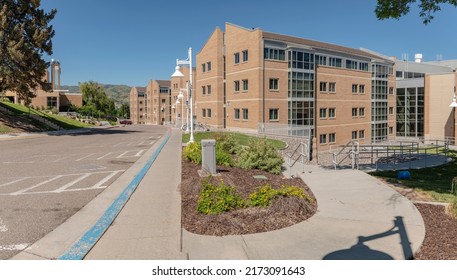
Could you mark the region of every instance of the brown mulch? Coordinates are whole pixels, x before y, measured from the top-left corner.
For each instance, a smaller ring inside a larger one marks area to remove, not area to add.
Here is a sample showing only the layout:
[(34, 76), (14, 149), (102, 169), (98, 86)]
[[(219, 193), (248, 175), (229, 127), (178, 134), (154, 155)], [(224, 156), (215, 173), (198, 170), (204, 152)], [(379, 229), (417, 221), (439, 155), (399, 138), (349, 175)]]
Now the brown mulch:
[(457, 219), (452, 219), (446, 212), (444, 206), (438, 205), (424, 204), (416, 203), (415, 205), (422, 215), (426, 229), (426, 234), (424, 242), (419, 251), (415, 254), (414, 258), (418, 260), (457, 260)]
[(11, 133), (30, 132), (37, 132), (43, 131), (45, 130), (41, 127), (40, 127), (35, 124), (29, 119), (25, 117), (21, 116), (10, 116), (1, 112), (0, 113), (0, 126), (3, 126), (11, 128)]
[[(182, 199), (182, 226), (187, 230), (196, 234), (221, 236), (226, 235), (235, 235), (256, 233), (270, 231), (287, 227), (305, 220), (312, 216), (316, 211), (317, 207), (317, 203), (308, 203), (304, 199), (294, 198), (283, 198), (277, 199), (267, 208), (253, 207), (231, 211), (217, 215), (207, 215), (200, 213), (196, 210), (200, 187), (202, 178), (198, 175), (198, 170), (201, 169), (201, 165), (197, 165), (186, 160), (182, 160), (182, 167), (181, 193)], [(245, 199), (259, 187), (268, 184), (274, 188), (278, 188), (284, 185), (291, 185), (303, 188), (310, 196), (315, 198), (311, 191), (300, 178), (287, 179), (282, 175), (277, 175), (259, 170), (244, 170), (239, 168), (218, 166), (217, 171), (219, 175), (211, 178), (212, 183), (218, 184), (222, 178), (226, 185), (237, 186), (237, 193), (244, 199)], [(264, 175), (268, 180), (254, 178), (253, 175)]]

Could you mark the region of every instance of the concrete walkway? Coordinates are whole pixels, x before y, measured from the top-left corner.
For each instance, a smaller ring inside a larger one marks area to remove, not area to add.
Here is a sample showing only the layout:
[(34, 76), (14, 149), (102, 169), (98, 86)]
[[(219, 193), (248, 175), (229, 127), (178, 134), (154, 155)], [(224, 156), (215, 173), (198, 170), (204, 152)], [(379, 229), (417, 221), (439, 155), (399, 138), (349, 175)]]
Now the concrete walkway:
[[(345, 170), (335, 171), (313, 166), (306, 166), (306, 173), (299, 174), (314, 193), (318, 202), (318, 212), (308, 220), (290, 227), (266, 233), (220, 237), (196, 235), (181, 229), (181, 214), (179, 185), (181, 170), (181, 132), (174, 129), (169, 140), (125, 206), (109, 228), (85, 257), (85, 259), (120, 259), (124, 260), (159, 259), (308, 259), (312, 260), (329, 259), (409, 259), (422, 243), (425, 236), (425, 227), (421, 216), (412, 203), (379, 181), (363, 172), (354, 170)], [(102, 200), (92, 202), (54, 231), (18, 255), (13, 259), (55, 259), (62, 255), (96, 221), (101, 209), (105, 209), (118, 196), (119, 190), (131, 180), (133, 171), (127, 170), (123, 180), (117, 181), (100, 196)], [(297, 174), (302, 168), (296, 166), (290, 173)], [(144, 165), (143, 157), (134, 166)], [(145, 157), (151, 156), (154, 146)]]

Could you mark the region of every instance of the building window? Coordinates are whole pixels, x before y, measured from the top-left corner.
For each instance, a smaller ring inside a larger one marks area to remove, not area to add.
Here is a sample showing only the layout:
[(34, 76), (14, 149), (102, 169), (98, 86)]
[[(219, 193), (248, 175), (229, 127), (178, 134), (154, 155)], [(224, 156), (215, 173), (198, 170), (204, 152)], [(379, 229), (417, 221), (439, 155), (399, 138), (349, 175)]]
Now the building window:
[(208, 85), (207, 88), (207, 94), (210, 95), (211, 93), (211, 85)]
[(358, 108), (352, 108), (352, 117), (357, 117), (358, 115)]
[(243, 120), (248, 120), (249, 116), (248, 115), (248, 109), (244, 109), (246, 108), (242, 109), (243, 116)]
[(315, 60), (316, 64), (321, 65), (326, 65), (327, 63), (327, 57), (325, 56), (320, 55), (316, 55), (315, 58)]
[(336, 118), (336, 108), (329, 108), (329, 118)]
[(234, 109), (234, 118), (235, 120), (239, 120), (240, 118), (240, 109)]
[(274, 49), (268, 48), (264, 48), (264, 59), (268, 59), (275, 60), (285, 61), (285, 50)]
[(247, 62), (248, 60), (248, 50), (244, 50), (243, 52), (242, 50), (242, 54), (243, 62)]
[(357, 87), (359, 87), (355, 84), (353, 84), (352, 87), (352, 93), (357, 93)]
[(336, 143), (336, 133), (329, 133), (329, 143)]
[(207, 117), (210, 118), (211, 118), (211, 115), (212, 111), (211, 113), (212, 110), (208, 108), (207, 111)]
[(204, 86), (202, 86), (202, 95), (205, 95), (206, 93), (206, 87)]
[(389, 94), (392, 95), (394, 94), (394, 88), (393, 87), (389, 87)]
[(394, 130), (393, 131), (393, 127), (389, 127), (389, 134), (392, 135)]
[(334, 82), (330, 82), (329, 85), (329, 92), (331, 93), (335, 93), (336, 91), (336, 83)]
[(202, 65), (202, 71), (203, 73), (206, 72), (206, 64), (202, 64), (201, 67)]
[(320, 134), (319, 141), (320, 144), (326, 144), (327, 142), (327, 135), (325, 134)]
[(239, 64), (240, 62), (240, 56), (239, 52), (238, 52), (234, 54), (234, 62), (235, 64)]
[(394, 114), (394, 108), (393, 107), (389, 107), (389, 114), (392, 115)]
[(359, 93), (363, 94), (364, 92), (365, 94), (365, 85), (359, 85)]
[(349, 69), (357, 69), (357, 62), (352, 60), (348, 60), (347, 58), (346, 63), (346, 68)]
[(359, 138), (361, 139), (365, 139), (365, 130), (360, 130), (359, 133)]
[(352, 140), (356, 140), (357, 138), (357, 133), (359, 132), (355, 131), (352, 131)]
[(57, 107), (57, 97), (47, 97), (47, 107), (49, 108), (53, 108)]
[(368, 63), (364, 62), (359, 62), (359, 70), (364, 71), (368, 71), (369, 68)]
[(142, 103), (143, 105), (143, 101), (139, 101), (140, 106)]
[(269, 112), (269, 117), (270, 121), (275, 121), (279, 120), (279, 109), (270, 109)]
[(326, 92), (327, 90), (327, 82), (320, 82), (320, 91), (322, 92)]
[(329, 66), (341, 68), (342, 66), (342, 60), (341, 58), (329, 57)]
[(278, 90), (279, 88), (279, 79), (275, 78), (270, 78), (269, 83), (269, 89), (272, 90)]
[(240, 81), (234, 81), (234, 90), (235, 92), (239, 92), (240, 90)]
[(249, 86), (248, 84), (248, 80), (244, 80), (242, 81), (243, 83), (243, 91), (247, 91)]
[(159, 93), (169, 93), (169, 88), (167, 87), (160, 87), (159, 89)]
[(320, 108), (319, 118), (320, 117), (322, 119), (323, 119), (327, 117), (327, 108)]
[(206, 109), (202, 109), (202, 117), (205, 118), (206, 116)]
[(361, 117), (365, 116), (365, 109), (366, 108), (362, 107), (360, 108), (359, 109), (359, 116)]
[(212, 69), (211, 65), (212, 66), (211, 63), (212, 62), (207, 62), (207, 70), (208, 72), (211, 71), (211, 67)]

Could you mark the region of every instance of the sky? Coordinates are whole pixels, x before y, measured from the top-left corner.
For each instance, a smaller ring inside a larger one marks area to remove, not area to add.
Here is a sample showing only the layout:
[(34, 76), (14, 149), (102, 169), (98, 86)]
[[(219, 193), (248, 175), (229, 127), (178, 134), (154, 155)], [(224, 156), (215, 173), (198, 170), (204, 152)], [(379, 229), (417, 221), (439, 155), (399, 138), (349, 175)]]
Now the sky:
[(47, 60), (55, 59), (61, 62), (61, 85), (76, 85), (80, 82), (93, 81), (105, 84), (122, 84), (130, 86), (146, 86), (150, 80), (169, 80), (176, 64), (176, 59), (187, 59), (189, 46), (193, 48), (193, 58), (201, 49), (216, 27), (221, 27), (224, 31), (226, 22), (249, 28), (260, 28), (266, 31), (331, 43), (354, 48), (364, 48), (401, 59), (404, 54), (408, 54), (410, 60), (414, 59), (414, 53), (422, 53), (425, 61), (436, 60), (438, 54), (444, 59), (457, 59), (457, 37), (454, 30), (457, 25), (457, 8), (447, 5), (439, 12), (435, 14), (435, 19), (429, 25), (424, 25), (419, 15), (418, 8), (414, 7), (408, 15), (398, 20), (391, 19), (379, 21), (375, 15), (376, 0), (290, 0), (286, 1), (254, 0), (196, 0), (192, 1), (172, 0), (42, 0), (41, 5), (45, 12), (55, 8), (59, 11), (52, 22), (55, 32), (53, 40), (53, 55), (43, 57)]

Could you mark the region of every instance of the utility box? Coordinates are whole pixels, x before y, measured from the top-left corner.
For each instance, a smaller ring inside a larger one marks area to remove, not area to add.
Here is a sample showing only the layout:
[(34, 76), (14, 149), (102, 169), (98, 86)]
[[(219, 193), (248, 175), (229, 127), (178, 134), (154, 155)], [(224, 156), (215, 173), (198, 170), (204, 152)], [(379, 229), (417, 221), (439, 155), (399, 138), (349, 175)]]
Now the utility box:
[(202, 170), (204, 170), (208, 172), (213, 175), (216, 174), (216, 140), (212, 139), (204, 139), (206, 140), (201, 140), (202, 150)]

